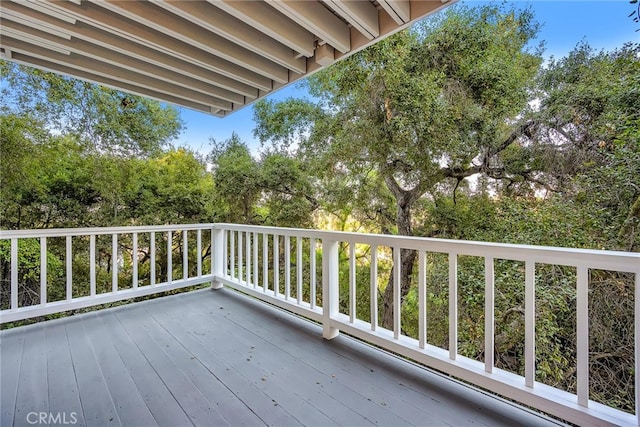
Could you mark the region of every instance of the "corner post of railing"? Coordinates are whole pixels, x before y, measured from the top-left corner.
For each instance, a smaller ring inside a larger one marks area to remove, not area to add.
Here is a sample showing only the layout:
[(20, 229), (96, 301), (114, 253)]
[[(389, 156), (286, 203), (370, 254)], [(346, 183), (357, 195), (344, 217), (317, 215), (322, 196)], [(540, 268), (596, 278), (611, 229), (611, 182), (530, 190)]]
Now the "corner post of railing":
[(212, 249), (211, 253), (212, 269), (212, 273), (213, 277), (212, 282), (212, 289), (219, 289), (224, 286), (220, 280), (224, 275), (224, 262), (225, 264), (223, 245), (224, 247), (224, 229), (218, 227), (214, 225), (211, 231)]
[(323, 311), (323, 337), (328, 340), (335, 338), (339, 335), (339, 329), (331, 326), (332, 320), (339, 311), (339, 288), (338, 281), (339, 275), (338, 271), (339, 257), (339, 250), (338, 241), (322, 237), (322, 271), (323, 291), (322, 295)]

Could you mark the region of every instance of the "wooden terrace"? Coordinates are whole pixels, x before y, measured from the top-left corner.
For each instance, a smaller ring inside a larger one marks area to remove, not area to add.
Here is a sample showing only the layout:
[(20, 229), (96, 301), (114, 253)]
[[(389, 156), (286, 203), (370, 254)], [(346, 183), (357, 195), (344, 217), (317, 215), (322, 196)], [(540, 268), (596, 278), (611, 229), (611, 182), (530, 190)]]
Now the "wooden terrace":
[(225, 288), (215, 291), (205, 289), (1, 331), (1, 426), (31, 425), (41, 412), (72, 424), (94, 426), (110, 425), (135, 426), (256, 426), (333, 425), (356, 426), (466, 426), (557, 425), (550, 420), (343, 335), (329, 341), (323, 339), (321, 326)]

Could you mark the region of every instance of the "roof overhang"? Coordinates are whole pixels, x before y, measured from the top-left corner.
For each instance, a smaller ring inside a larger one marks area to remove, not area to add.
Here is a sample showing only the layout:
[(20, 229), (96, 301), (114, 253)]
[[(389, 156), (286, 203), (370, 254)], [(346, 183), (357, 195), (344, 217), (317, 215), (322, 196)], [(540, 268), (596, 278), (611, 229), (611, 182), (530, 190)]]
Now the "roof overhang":
[(0, 0), (0, 51), (4, 59), (93, 82), (135, 94), (223, 117), (258, 99), (404, 28), (416, 21), (454, 2), (413, 0), (303, 0), (299, 1), (277, 0), (149, 0)]

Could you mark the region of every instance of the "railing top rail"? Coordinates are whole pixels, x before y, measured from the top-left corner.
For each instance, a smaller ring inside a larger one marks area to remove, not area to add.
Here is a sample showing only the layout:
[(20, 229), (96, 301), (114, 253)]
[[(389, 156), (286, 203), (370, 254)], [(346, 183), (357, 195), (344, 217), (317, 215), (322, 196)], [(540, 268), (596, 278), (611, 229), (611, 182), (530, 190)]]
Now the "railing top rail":
[(40, 229), (24, 230), (0, 230), (0, 239), (78, 236), (154, 232), (174, 230), (220, 229), (281, 235), (285, 236), (336, 240), (350, 243), (354, 243), (445, 253), (521, 261), (531, 261), (550, 264), (572, 266), (586, 265), (591, 268), (606, 269), (640, 274), (640, 253), (631, 252), (540, 246), (473, 241), (453, 240), (433, 238), (334, 231), (327, 231), (293, 228), (288, 228), (222, 223), (206, 223), (202, 224), (180, 224), (137, 226)]
[(209, 229), (213, 228), (215, 224), (211, 223), (206, 223), (202, 224), (179, 224), (157, 225), (131, 226), (105, 227), (67, 228), (35, 229), (21, 230), (0, 230), (0, 239), (23, 238), (56, 237), (98, 235), (121, 234), (137, 232), (139, 233), (150, 232), (159, 232), (173, 230), (188, 230)]
[(336, 240), (344, 242), (403, 248), (430, 252), (451, 253), (474, 256), (521, 261), (529, 260), (540, 263), (571, 266), (586, 265), (592, 268), (607, 269), (640, 274), (640, 253), (632, 252), (543, 246), (443, 239), (407, 236), (373, 234), (352, 232), (311, 230), (307, 229), (287, 228), (231, 224), (217, 223), (213, 227), (229, 230), (240, 231), (248, 231), (286, 236)]

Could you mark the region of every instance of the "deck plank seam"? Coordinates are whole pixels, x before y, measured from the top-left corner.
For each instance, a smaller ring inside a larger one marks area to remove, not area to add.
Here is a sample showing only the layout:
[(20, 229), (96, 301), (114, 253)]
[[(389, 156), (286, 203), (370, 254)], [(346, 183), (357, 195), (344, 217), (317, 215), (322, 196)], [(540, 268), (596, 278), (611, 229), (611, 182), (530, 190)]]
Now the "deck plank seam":
[[(113, 368), (123, 371), (126, 375), (130, 385), (134, 385), (134, 390), (123, 400), (128, 401), (137, 398), (144, 403), (144, 398), (141, 391), (140, 391), (127, 368), (125, 359), (124, 361), (113, 344), (113, 340), (106, 340), (102, 337), (97, 337), (96, 334), (92, 334), (90, 326), (94, 324), (101, 324), (99, 317), (98, 312), (92, 312), (83, 323), (83, 328), (89, 337), (89, 341), (93, 349), (96, 359), (105, 379), (105, 384), (114, 404), (117, 413), (123, 424), (129, 424), (123, 421), (121, 410), (125, 409), (118, 401), (123, 398), (119, 395), (118, 390), (113, 388), (112, 381), (109, 381), (109, 377), (105, 372), (106, 367), (103, 366), (98, 355), (98, 351), (109, 359), (111, 358), (109, 353), (115, 353), (120, 361), (120, 366), (114, 366), (112, 361), (110, 360), (109, 364)], [(146, 404), (144, 406), (148, 413), (146, 416), (150, 416), (158, 426), (158, 424), (150, 409)], [(121, 384), (119, 379), (114, 381)], [(97, 347), (104, 345), (104, 348)], [(137, 396), (133, 395), (137, 392)]]
[[(100, 374), (102, 382), (107, 390), (109, 391), (102, 371), (101, 370), (93, 348), (86, 335), (84, 327), (81, 323), (78, 327), (84, 332), (79, 337), (80, 341), (84, 342), (85, 346), (91, 349), (91, 354)], [(80, 391), (80, 385), (78, 380), (77, 365), (77, 354), (74, 358), (74, 352), (70, 351), (73, 368), (76, 379), (76, 385)], [(86, 403), (82, 397), (82, 393), (79, 392), (80, 401), (83, 412), (85, 422), (85, 426), (89, 424), (87, 421)], [(115, 407), (115, 404), (109, 392), (109, 397), (118, 425), (123, 426)], [(65, 324), (65, 330), (68, 340), (69, 338), (69, 332), (68, 327), (73, 324), (70, 322)], [(74, 348), (70, 341), (68, 341), (69, 349)], [(75, 321), (82, 322), (82, 320), (76, 317)], [(92, 314), (91, 312), (86, 314)]]
[[(45, 335), (47, 338), (47, 346), (48, 352), (50, 348), (49, 344), (50, 332), (57, 328), (60, 330), (59, 334), (64, 334), (62, 343), (58, 342), (54, 344), (60, 345), (68, 356), (68, 361), (72, 363), (70, 367), (73, 374), (73, 381), (77, 394), (78, 403), (80, 404), (80, 414), (76, 413), (74, 415), (76, 420), (82, 424), (86, 425), (86, 421), (82, 404), (76, 372), (72, 357), (67, 329), (63, 323), (45, 323)], [(47, 365), (47, 375), (49, 375), (49, 365)], [(51, 393), (49, 392), (49, 402), (51, 402)], [(47, 354), (47, 364), (49, 359)], [(67, 414), (71, 417), (71, 413)], [(48, 391), (51, 391), (50, 387)], [(51, 403), (49, 405), (51, 408)]]

